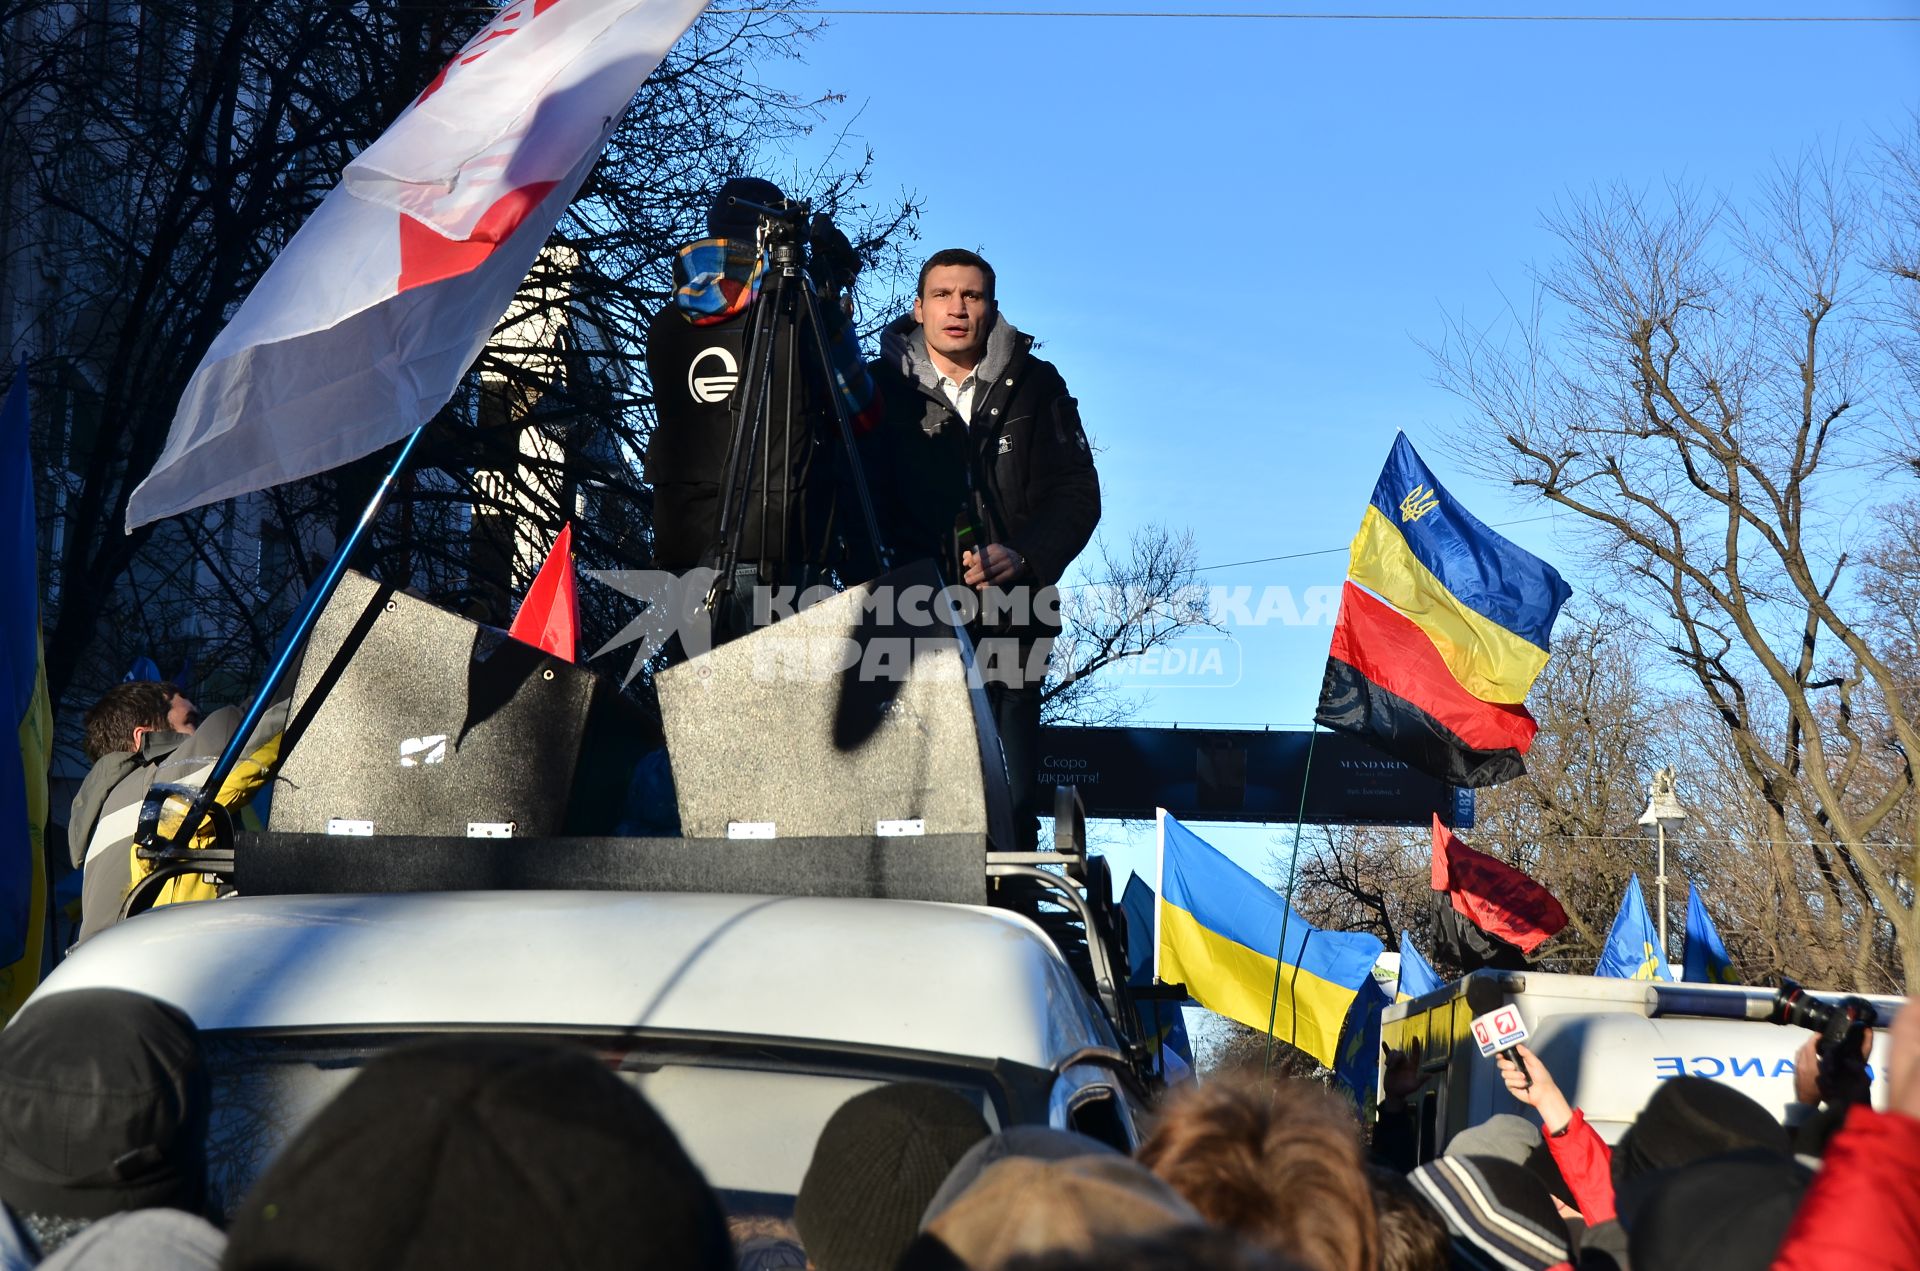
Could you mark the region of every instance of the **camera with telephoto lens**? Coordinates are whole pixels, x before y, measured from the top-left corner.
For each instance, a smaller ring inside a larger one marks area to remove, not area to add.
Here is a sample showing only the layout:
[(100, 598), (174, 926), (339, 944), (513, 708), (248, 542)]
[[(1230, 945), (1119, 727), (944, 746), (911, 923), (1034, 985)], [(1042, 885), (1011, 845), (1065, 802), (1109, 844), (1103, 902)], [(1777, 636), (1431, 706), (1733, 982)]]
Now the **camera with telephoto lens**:
[(1768, 1017), (1770, 1022), (1804, 1028), (1819, 1034), (1818, 1050), (1823, 1054), (1849, 1055), (1863, 1059), (1865, 1032), (1880, 1022), (1877, 1010), (1871, 1002), (1854, 995), (1831, 1001), (1813, 996), (1792, 980), (1784, 979), (1775, 994)]

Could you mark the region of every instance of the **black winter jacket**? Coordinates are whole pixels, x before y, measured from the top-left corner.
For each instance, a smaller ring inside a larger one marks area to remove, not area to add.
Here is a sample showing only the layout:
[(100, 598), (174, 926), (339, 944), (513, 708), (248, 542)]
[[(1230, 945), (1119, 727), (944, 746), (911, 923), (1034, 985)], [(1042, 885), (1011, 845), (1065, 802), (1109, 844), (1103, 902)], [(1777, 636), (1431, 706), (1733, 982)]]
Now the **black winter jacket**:
[(909, 314), (890, 325), (883, 338), (882, 355), (870, 368), (885, 406), (884, 420), (867, 449), (872, 482), (896, 560), (932, 556), (951, 580), (962, 576), (954, 536), (956, 524), (978, 517), (987, 540), (1011, 547), (1025, 559), (1031, 583), (1054, 586), (1090, 540), (1100, 517), (1099, 482), (1075, 401), (1054, 365), (1031, 354), (1033, 339), (998, 317), (978, 368), (971, 424), (961, 419), (943, 394), (925, 348), (924, 334)]

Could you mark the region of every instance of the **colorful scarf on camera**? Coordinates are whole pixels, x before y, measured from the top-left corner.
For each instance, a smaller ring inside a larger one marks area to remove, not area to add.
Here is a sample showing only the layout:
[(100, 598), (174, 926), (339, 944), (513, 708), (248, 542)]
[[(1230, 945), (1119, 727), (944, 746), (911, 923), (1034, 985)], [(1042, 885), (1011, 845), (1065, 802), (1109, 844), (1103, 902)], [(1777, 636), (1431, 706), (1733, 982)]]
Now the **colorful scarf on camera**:
[(757, 297), (768, 261), (751, 240), (711, 238), (694, 241), (680, 248), (673, 262), (675, 286), (674, 303), (695, 326), (710, 326), (742, 315)]
[[(758, 297), (768, 261), (750, 240), (707, 238), (687, 244), (675, 256), (673, 267), (676, 287), (673, 302), (695, 327), (712, 326), (741, 316)], [(844, 403), (856, 436), (869, 432), (880, 419), (880, 399), (860, 351), (857, 331), (839, 305), (829, 301), (820, 305), (827, 353), (833, 369), (834, 389)]]

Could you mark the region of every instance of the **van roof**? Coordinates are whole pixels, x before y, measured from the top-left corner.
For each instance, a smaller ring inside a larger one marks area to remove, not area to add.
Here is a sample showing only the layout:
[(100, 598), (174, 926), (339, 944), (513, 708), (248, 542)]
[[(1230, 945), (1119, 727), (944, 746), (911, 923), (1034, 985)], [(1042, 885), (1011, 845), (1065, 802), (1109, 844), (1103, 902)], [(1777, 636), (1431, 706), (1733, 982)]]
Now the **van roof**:
[(240, 897), (159, 909), (97, 935), (59, 965), (38, 995), (91, 987), (129, 988), (174, 1003), (206, 1031), (443, 1025), (567, 1027), (748, 1035), (1005, 1059), (1051, 1070), (1082, 1048), (1116, 1046), (1111, 1030), (1049, 939), (1030, 920), (1005, 910), (908, 901), (588, 891), (535, 891)]

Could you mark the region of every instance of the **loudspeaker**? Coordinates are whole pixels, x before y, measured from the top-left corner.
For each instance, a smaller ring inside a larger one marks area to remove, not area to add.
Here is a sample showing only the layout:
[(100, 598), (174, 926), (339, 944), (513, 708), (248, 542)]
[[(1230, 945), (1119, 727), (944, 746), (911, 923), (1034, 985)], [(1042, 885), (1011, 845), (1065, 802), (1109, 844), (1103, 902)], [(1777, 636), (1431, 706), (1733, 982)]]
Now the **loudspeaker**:
[(776, 837), (977, 834), (1003, 847), (1014, 842), (1005, 760), (977, 674), (972, 646), (954, 611), (942, 603), (942, 583), (930, 563), (921, 562), (844, 592), (661, 673), (656, 680), (682, 825), (687, 837)]
[(269, 812), (275, 831), (465, 836), (482, 833), (522, 837), (560, 834), (564, 829), (597, 680), (590, 672), (361, 575), (348, 571), (311, 632), (296, 682), (283, 759)]

